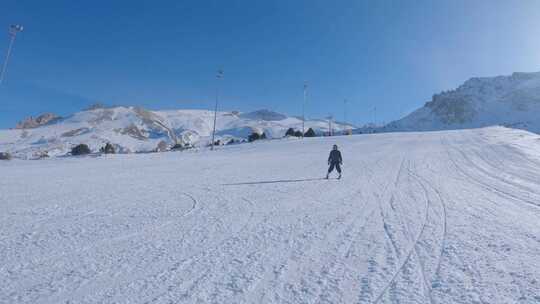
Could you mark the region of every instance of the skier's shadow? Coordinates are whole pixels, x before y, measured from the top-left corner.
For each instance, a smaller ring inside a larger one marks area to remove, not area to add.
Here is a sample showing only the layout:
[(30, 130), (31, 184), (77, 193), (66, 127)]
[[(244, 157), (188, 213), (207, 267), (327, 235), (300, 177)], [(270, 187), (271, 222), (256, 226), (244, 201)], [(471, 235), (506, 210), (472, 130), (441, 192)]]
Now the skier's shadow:
[(248, 185), (267, 184), (282, 183), (290, 183), (305, 182), (312, 181), (323, 180), (326, 178), (312, 178), (308, 179), (299, 179), (279, 180), (265, 181), (245, 182), (233, 183), (221, 184), (224, 186), (246, 185)]

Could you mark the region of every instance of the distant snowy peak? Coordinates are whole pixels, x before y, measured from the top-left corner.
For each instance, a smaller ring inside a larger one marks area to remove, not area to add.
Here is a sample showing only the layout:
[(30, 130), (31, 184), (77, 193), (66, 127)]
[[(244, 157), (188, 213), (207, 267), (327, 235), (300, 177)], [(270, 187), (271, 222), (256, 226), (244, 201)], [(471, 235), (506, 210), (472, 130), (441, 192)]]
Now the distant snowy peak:
[(432, 99), (421, 108), (415, 111), (404, 118), (390, 123), (381, 129), (381, 131), (416, 131), (454, 129), (472, 128), (496, 125), (501, 125), (523, 129), (535, 132), (540, 132), (540, 72), (534, 73), (514, 73), (509, 76), (485, 77), (476, 77), (468, 80), (456, 89), (435, 94)]
[[(137, 107), (110, 107), (96, 106), (61, 119), (53, 115), (45, 115), (21, 124), (21, 129), (0, 130), (0, 152), (6, 151), (20, 158), (38, 158), (45, 154), (50, 156), (67, 154), (73, 146), (82, 143), (87, 144), (92, 151), (97, 151), (107, 143), (113, 144), (121, 152), (143, 152), (154, 151), (160, 146), (172, 146), (177, 144), (203, 146), (211, 142), (214, 118), (214, 112), (206, 110), (182, 110), (152, 111)], [(303, 120), (268, 110), (259, 110), (246, 113), (221, 111), (217, 113), (216, 126), (216, 140), (223, 144), (245, 140), (253, 133), (265, 134), (266, 138), (282, 138), (290, 127), (300, 131)], [(330, 124), (323, 120), (305, 120), (305, 129), (311, 128), (318, 134), (327, 134)], [(333, 122), (332, 127), (333, 133), (340, 133), (351, 128), (351, 126)]]

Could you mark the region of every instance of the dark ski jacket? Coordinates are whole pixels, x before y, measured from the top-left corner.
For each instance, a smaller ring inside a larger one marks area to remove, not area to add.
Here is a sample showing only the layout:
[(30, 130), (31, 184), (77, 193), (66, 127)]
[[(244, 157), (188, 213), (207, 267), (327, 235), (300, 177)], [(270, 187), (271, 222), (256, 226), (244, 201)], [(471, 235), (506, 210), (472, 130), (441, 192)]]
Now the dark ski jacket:
[(328, 160), (329, 163), (342, 163), (342, 158), (341, 154), (339, 150), (332, 150), (330, 153)]

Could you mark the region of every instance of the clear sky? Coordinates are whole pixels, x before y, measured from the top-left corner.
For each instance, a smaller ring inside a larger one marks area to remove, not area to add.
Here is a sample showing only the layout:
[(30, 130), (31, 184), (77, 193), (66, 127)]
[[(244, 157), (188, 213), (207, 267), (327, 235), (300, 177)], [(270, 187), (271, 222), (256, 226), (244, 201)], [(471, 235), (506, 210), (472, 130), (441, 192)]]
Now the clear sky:
[(540, 71), (540, 1), (457, 0), (371, 1), (349, 0), (217, 1), (47, 1), (5, 0), (0, 4), (0, 27), (5, 28), (5, 34), (0, 35), (0, 50), (4, 56), (8, 43), (7, 27), (12, 23), (22, 23), (26, 30), (17, 37), (5, 82), (0, 88), (0, 128), (10, 127), (23, 117), (49, 111), (66, 115), (98, 101), (111, 105), (138, 105), (153, 109), (194, 108), (212, 108), (216, 84), (215, 71), (221, 67), (226, 74), (221, 85), (222, 109), (246, 111), (265, 108), (293, 115), (301, 114), (302, 88), (305, 80), (309, 85), (307, 117), (321, 117), (332, 114), (342, 121), (344, 115), (343, 100), (348, 99), (348, 121), (359, 124), (375, 120), (373, 108), (377, 107), (377, 122), (393, 120), (422, 105), (435, 93), (454, 88), (470, 77), (509, 74), (515, 71)]

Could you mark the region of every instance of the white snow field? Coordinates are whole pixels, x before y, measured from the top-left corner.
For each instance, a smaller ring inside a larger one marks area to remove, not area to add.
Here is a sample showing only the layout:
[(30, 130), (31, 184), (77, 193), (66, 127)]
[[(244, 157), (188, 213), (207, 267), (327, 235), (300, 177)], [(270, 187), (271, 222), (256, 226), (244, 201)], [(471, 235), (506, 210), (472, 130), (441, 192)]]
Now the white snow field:
[[(270, 141), (223, 147), (214, 152), (207, 150), (147, 154), (0, 162), (0, 303), (530, 303), (540, 303), (540, 136), (528, 132), (495, 127), (485, 129), (416, 133), (400, 133)], [(344, 179), (323, 180), (328, 152), (334, 142), (340, 146), (344, 159)]]

